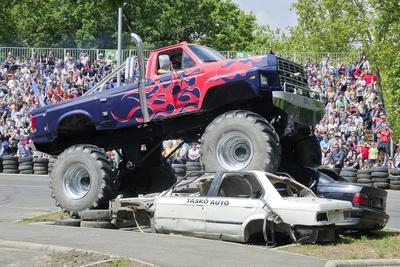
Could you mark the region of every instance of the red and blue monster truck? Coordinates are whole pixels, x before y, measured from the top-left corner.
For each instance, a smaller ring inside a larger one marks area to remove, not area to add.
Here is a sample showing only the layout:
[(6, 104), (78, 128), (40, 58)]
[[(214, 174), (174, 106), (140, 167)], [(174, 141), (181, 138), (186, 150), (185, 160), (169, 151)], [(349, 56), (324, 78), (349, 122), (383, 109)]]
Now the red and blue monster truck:
[[(122, 192), (126, 195), (156, 192), (169, 188), (176, 180), (172, 170), (161, 157), (162, 141), (168, 138), (181, 138), (188, 141), (201, 139), (202, 160), (206, 171), (226, 170), (230, 171), (259, 170), (276, 171), (281, 162), (297, 161), (307, 165), (320, 164), (320, 150), (311, 128), (322, 118), (323, 106), (319, 100), (319, 96), (307, 89), (307, 78), (302, 66), (271, 54), (240, 59), (226, 59), (213, 49), (193, 44), (183, 43), (151, 51), (145, 67), (140, 37), (132, 33), (138, 52), (138, 81), (108, 90), (95, 89), (76, 99), (37, 108), (32, 113), (33, 142), (37, 150), (58, 156), (51, 177), (50, 187), (57, 204), (66, 211), (73, 212), (107, 206), (109, 201)], [(120, 155), (122, 160), (115, 169), (106, 151), (115, 149)]]

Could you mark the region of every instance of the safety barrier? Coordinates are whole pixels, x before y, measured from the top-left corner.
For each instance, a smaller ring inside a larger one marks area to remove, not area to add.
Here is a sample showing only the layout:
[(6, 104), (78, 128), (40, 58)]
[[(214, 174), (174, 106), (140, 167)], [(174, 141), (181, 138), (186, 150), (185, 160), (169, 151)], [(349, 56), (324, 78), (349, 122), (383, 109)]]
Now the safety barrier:
[[(85, 53), (89, 56), (90, 62), (94, 62), (101, 53), (105, 57), (111, 55), (114, 60), (116, 60), (117, 50), (115, 49), (94, 49), (72, 48), (39, 48), (17, 47), (0, 47), (0, 62), (5, 61), (9, 52), (11, 52), (13, 56), (18, 58), (22, 62), (31, 58), (34, 53), (39, 62), (45, 62), (45, 56), (52, 52), (55, 58), (63, 59), (69, 54), (73, 58), (79, 58), (81, 53)], [(303, 63), (309, 61), (316, 62), (320, 62), (324, 59), (328, 58), (335, 65), (340, 61), (344, 64), (351, 63), (359, 58), (359, 52), (355, 50), (350, 52), (284, 52), (274, 51), (277, 55), (294, 61)], [(250, 56), (267, 54), (269, 51), (219, 51), (227, 58), (241, 58)], [(137, 51), (124, 49), (121, 52), (121, 58), (123, 62), (128, 57), (135, 56)], [(144, 53), (145, 58), (147, 58), (151, 50), (145, 50)]]

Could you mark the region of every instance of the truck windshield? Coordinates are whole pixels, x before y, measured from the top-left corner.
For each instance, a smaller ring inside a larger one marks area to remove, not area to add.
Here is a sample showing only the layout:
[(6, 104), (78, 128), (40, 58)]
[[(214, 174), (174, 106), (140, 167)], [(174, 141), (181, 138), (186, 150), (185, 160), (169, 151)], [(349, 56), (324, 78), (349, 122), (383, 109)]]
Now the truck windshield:
[(215, 50), (210, 48), (192, 44), (190, 45), (189, 46), (190, 49), (201, 61), (206, 62), (215, 62), (219, 61), (226, 60), (225, 57)]

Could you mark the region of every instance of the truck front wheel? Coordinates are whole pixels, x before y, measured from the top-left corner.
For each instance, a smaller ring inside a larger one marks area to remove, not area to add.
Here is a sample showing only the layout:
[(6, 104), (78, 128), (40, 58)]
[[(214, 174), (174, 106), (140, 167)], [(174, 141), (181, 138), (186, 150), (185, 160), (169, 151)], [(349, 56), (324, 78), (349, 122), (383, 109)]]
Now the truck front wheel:
[(281, 156), (281, 149), (279, 141), (279, 137), (272, 125), (266, 119), (255, 113), (248, 111), (237, 110), (227, 112), (214, 119), (207, 127), (202, 137), (201, 153), (206, 171), (212, 171), (223, 170), (234, 171), (249, 170), (276, 171), (279, 165)]
[(93, 145), (75, 145), (65, 150), (59, 157), (55, 163), (51, 177), (50, 188), (52, 192), (52, 196), (56, 201), (56, 205), (61, 207), (64, 211), (71, 212), (78, 212), (86, 209), (97, 208), (108, 208), (108, 201), (115, 197), (117, 191), (116, 184), (112, 171), (112, 164), (103, 150)]

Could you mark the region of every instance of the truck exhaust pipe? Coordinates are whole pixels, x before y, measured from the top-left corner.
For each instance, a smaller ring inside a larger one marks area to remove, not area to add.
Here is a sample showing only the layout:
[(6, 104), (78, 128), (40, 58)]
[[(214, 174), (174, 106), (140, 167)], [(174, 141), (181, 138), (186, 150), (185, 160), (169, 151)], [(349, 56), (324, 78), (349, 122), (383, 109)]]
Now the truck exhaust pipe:
[(141, 109), (144, 123), (150, 122), (149, 121), (149, 117), (146, 99), (145, 88), (145, 76), (144, 72), (145, 68), (144, 63), (144, 56), (142, 44), (142, 40), (139, 35), (135, 33), (131, 33), (131, 36), (136, 45), (138, 62), (139, 72), (139, 81), (138, 86)]

